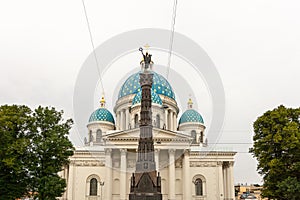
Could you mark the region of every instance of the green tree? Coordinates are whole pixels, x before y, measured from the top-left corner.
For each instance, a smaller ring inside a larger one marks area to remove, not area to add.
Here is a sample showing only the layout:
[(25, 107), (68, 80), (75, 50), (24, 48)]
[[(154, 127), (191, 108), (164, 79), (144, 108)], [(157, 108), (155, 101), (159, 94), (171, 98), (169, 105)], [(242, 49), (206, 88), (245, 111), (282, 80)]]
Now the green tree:
[(291, 108), (287, 108), (281, 105), (281, 106), (265, 113), (256, 120), (253, 125), (255, 134), (253, 138), (254, 142), (254, 146), (249, 151), (258, 159), (258, 170), (261, 175), (263, 175), (264, 183), (264, 188), (262, 192), (263, 196), (273, 199), (284, 200), (294, 200), (299, 199), (300, 195), (300, 108), (293, 109)]
[(32, 119), (31, 115), (32, 111), (28, 107), (24, 106), (19, 106), (15, 105), (11, 106), (5, 105), (0, 107), (0, 199), (13, 200), (26, 194), (28, 190), (29, 178), (28, 167), (27, 169), (26, 163), (29, 155), (28, 152), (28, 146), (30, 143), (29, 137), (30, 133), (30, 128), (32, 125)]
[(69, 157), (73, 155), (74, 149), (72, 144), (67, 137), (73, 121), (70, 119), (65, 122), (62, 122), (63, 111), (59, 112), (53, 108), (43, 107), (39, 106), (33, 114), (34, 122), (32, 127), (34, 133), (31, 138), (31, 143), (30, 147), (31, 157), (29, 165), (31, 180), (31, 186), (30, 188), (37, 199), (44, 200), (51, 200), (62, 195), (66, 186), (66, 181), (58, 176), (58, 172), (62, 170), (63, 167), (69, 163)]
[(0, 138), (1, 145), (0, 149), (1, 161), (0, 184), (1, 190), (0, 195), (0, 199), (14, 199), (30, 193), (35, 199), (44, 200), (53, 200), (62, 195), (66, 186), (66, 181), (57, 175), (60, 170), (69, 163), (69, 157), (73, 155), (74, 147), (67, 137), (73, 121), (70, 119), (63, 121), (62, 117), (63, 111), (57, 111), (53, 108), (45, 107), (39, 107), (32, 112), (27, 106), (0, 106)]

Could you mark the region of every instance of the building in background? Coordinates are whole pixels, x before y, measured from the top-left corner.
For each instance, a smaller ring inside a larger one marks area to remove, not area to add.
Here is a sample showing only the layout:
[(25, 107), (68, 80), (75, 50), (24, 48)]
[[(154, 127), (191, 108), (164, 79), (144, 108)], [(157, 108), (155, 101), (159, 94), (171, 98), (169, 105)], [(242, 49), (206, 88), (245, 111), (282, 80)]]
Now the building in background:
[[(231, 200), (235, 199), (233, 176), (234, 152), (230, 151), (211, 151), (207, 145), (204, 120), (198, 111), (194, 110), (192, 99), (188, 100), (187, 107), (181, 116), (178, 116), (179, 110), (173, 89), (167, 80), (160, 74), (153, 72), (153, 83), (151, 93), (153, 134), (156, 166), (161, 175), (161, 192), (164, 200)], [(67, 181), (67, 190), (61, 199), (76, 200), (127, 200), (130, 192), (130, 179), (133, 172), (135, 172), (138, 142), (140, 132), (139, 125), (141, 106), (141, 88), (139, 82), (139, 72), (131, 75), (120, 88), (118, 97), (113, 110), (114, 114), (105, 108), (105, 100), (102, 96), (99, 108), (92, 113), (88, 121), (85, 147), (77, 148), (74, 155), (70, 159), (70, 164), (60, 173)]]
[(263, 188), (263, 187), (257, 184), (249, 184), (251, 185), (243, 184), (239, 184), (235, 186), (236, 195), (236, 199), (240, 200), (241, 199), (251, 199), (264, 200), (268, 198), (262, 198), (261, 195), (261, 191)]

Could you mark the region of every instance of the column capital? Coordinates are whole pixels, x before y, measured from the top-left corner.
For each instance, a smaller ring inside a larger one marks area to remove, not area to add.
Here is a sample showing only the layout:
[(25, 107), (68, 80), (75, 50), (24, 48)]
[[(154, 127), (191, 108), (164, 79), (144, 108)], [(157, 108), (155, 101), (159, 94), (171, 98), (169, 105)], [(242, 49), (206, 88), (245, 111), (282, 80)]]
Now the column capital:
[(159, 153), (160, 151), (160, 149), (155, 149), (155, 151), (154, 149), (155, 153)]
[(190, 152), (190, 149), (184, 149), (183, 152), (184, 156), (189, 156)]
[(127, 151), (127, 149), (121, 148), (123, 149), (119, 149), (121, 154), (122, 155), (126, 155)]
[(234, 161), (223, 161), (223, 166), (227, 168), (232, 167), (233, 167), (234, 163)]
[(105, 148), (105, 154), (111, 154), (112, 150), (111, 148)]
[(217, 166), (223, 166), (223, 161), (217, 161)]
[(170, 149), (168, 150), (169, 154), (170, 154), (174, 155), (175, 153), (175, 149)]
[(70, 166), (74, 166), (75, 164), (75, 160), (70, 160), (69, 165)]

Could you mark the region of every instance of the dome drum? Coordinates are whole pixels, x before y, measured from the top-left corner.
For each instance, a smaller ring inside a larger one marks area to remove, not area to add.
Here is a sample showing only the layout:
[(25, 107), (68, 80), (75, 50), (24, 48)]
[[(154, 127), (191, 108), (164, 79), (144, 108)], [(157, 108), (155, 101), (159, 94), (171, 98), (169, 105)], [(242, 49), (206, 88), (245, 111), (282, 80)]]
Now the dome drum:
[(206, 127), (205, 128), (204, 124), (192, 122), (185, 122), (187, 123), (179, 124), (178, 129), (179, 131), (190, 132), (192, 130), (199, 130), (204, 131)]

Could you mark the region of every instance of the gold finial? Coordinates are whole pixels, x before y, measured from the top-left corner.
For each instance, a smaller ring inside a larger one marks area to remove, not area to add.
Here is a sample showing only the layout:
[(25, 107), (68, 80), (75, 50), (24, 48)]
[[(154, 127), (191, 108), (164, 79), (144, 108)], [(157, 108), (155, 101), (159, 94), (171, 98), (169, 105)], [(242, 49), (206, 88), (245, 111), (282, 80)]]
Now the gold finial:
[(188, 109), (192, 109), (193, 102), (191, 98), (189, 98), (188, 103)]
[(103, 108), (105, 107), (105, 102), (106, 102), (103, 94), (102, 97), (100, 101), (100, 107)]

